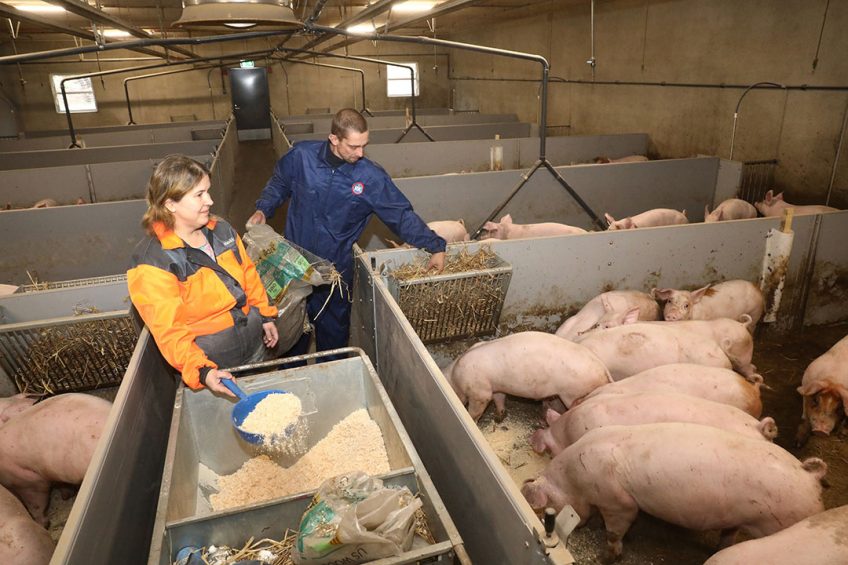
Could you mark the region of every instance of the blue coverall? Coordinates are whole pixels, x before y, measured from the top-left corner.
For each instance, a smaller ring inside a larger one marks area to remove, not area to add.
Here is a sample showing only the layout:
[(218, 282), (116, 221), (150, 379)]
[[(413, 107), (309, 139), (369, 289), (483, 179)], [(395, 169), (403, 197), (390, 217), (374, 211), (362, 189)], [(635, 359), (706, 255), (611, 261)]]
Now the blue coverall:
[[(274, 172), (255, 205), (269, 220), (277, 208), (290, 198), (285, 228), (285, 238), (334, 264), (350, 289), (353, 281), (353, 260), (352, 247), (364, 230), (372, 213), (376, 214), (391, 230), (413, 246), (435, 253), (445, 251), (445, 241), (433, 232), (414, 211), (409, 201), (400, 191), (383, 168), (365, 157), (352, 164), (345, 162), (335, 167), (331, 165), (335, 160), (328, 141), (303, 141), (296, 144), (277, 162)], [(325, 286), (317, 289), (308, 299), (307, 312), (316, 330), (316, 345), (318, 352), (348, 345), (351, 303), (336, 291), (321, 314), (317, 316), (328, 296), (329, 288)], [(290, 355), (305, 353), (308, 346), (308, 335), (290, 350)]]

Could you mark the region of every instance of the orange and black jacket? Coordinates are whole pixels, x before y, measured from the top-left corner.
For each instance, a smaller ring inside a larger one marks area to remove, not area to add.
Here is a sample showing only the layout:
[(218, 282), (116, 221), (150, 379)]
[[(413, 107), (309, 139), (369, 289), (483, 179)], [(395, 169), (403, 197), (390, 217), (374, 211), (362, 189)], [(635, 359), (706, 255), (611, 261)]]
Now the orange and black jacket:
[(217, 368), (195, 342), (196, 336), (213, 334), (233, 326), (234, 320), (231, 310), (238, 307), (246, 315), (252, 305), (257, 307), (264, 320), (269, 321), (277, 315), (277, 308), (269, 305), (266, 292), (253, 263), (246, 253), (240, 237), (228, 223), (213, 217), (203, 230), (215, 253), (217, 263), (201, 250), (186, 245), (180, 237), (160, 223), (153, 225), (155, 235), (146, 237), (136, 246), (132, 258), (132, 266), (127, 274), (130, 298), (149, 329), (165, 359), (182, 374), (183, 381), (193, 389), (202, 388), (200, 373), (203, 367)]

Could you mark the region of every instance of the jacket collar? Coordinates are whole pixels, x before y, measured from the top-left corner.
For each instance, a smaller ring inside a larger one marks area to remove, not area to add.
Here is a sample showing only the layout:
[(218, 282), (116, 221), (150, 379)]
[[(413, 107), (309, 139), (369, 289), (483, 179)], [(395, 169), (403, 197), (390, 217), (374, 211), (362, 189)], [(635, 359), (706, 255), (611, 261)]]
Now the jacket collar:
[[(153, 225), (153, 230), (163, 249), (175, 249), (185, 247), (184, 241), (171, 229), (167, 227), (161, 222), (155, 222)], [(211, 216), (210, 219), (206, 226), (210, 230), (214, 230), (217, 223), (217, 218)]]
[[(329, 140), (323, 142), (319, 150), (319, 166), (323, 168), (333, 168), (332, 159), (340, 159), (331, 152)], [(342, 160), (342, 163), (334, 168), (348, 170), (354, 168), (359, 162), (352, 164)]]

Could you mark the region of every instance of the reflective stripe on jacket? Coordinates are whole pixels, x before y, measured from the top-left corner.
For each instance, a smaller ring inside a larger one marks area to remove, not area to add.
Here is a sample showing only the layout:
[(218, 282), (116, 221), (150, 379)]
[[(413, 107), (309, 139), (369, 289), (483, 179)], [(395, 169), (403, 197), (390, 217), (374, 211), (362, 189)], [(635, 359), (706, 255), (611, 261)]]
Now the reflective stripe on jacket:
[(253, 263), (247, 255), (242, 242), (235, 230), (225, 221), (212, 217), (204, 230), (216, 256), (217, 263), (201, 250), (186, 246), (181, 238), (161, 224), (154, 224), (155, 236), (147, 236), (136, 246), (132, 258), (132, 266), (127, 274), (130, 298), (149, 329), (165, 359), (180, 372), (185, 383), (193, 389), (202, 388), (199, 378), (199, 368), (204, 367), (218, 368), (195, 343), (196, 336), (213, 334), (233, 326), (234, 322), (231, 310), (238, 307), (246, 315), (251, 306), (256, 306), (263, 318), (272, 319), (278, 310), (269, 304), (266, 293)]
[(304, 141), (296, 144), (277, 163), (272, 175), (255, 206), (269, 218), (290, 197), (285, 229), (286, 238), (313, 253), (332, 262), (349, 284), (352, 279), (352, 247), (364, 230), (373, 212), (394, 232), (410, 244), (433, 253), (445, 251), (445, 241), (433, 232), (414, 211), (409, 201), (400, 191), (383, 168), (366, 158), (333, 168), (328, 161), (329, 143), (325, 141)]

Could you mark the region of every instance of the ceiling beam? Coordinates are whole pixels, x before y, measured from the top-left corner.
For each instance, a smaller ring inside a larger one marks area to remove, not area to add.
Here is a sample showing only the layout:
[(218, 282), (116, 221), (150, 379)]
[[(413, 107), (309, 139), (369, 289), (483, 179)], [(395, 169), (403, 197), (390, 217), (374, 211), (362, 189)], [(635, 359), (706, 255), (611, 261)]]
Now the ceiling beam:
[[(374, 3), (341, 22), (334, 27), (342, 28), (346, 28), (366, 20), (371, 19), (391, 8), (392, 4), (399, 0), (379, 0)], [(333, 38), (331, 34), (324, 34), (311, 40), (301, 47), (304, 49), (311, 49), (320, 44)], [(295, 58), (295, 55), (287, 55), (285, 59)]]
[[(449, 0), (438, 5), (426, 13), (409, 16), (407, 18), (388, 23), (378, 27), (375, 31), (376, 34), (387, 33), (392, 30), (404, 28), (440, 16), (481, 3), (484, 0)], [(342, 41), (331, 46), (324, 50), (324, 52), (331, 52), (361, 41), (364, 39), (349, 37)], [(338, 28), (347, 27), (339, 23)], [(330, 35), (326, 34), (322, 39)]]
[[(107, 24), (114, 27), (128, 32), (135, 37), (146, 39), (153, 38), (150, 34), (142, 29), (137, 28), (120, 18), (109, 14), (80, 0), (44, 0), (48, 3), (59, 6), (72, 13), (89, 20), (102, 24)], [(171, 47), (172, 50), (190, 58), (196, 58), (197, 55), (188, 50), (178, 47)]]
[[(93, 33), (83, 30), (70, 27), (53, 22), (48, 19), (40, 17), (34, 14), (23, 12), (10, 5), (4, 3), (0, 3), (0, 16), (14, 20), (40, 26), (50, 30), (70, 35), (94, 42), (96, 42), (96, 38)], [(149, 55), (166, 58), (166, 54), (155, 50), (140, 47), (132, 50)], [(110, 38), (104, 39), (109, 42)]]

